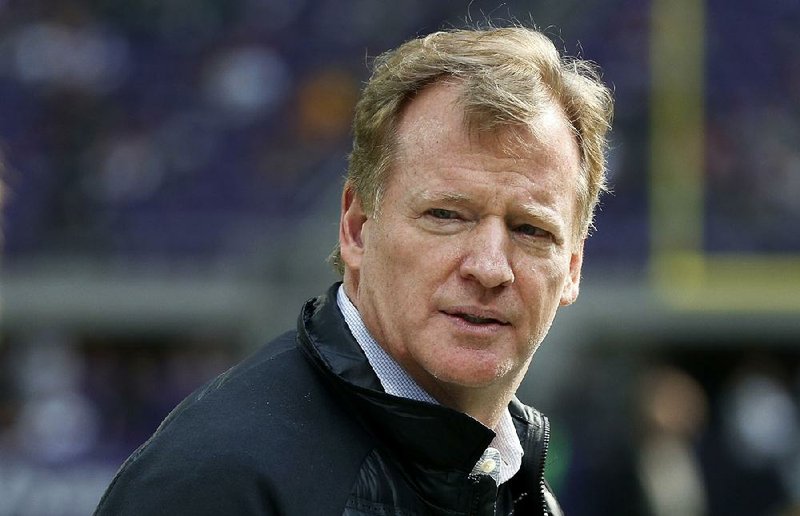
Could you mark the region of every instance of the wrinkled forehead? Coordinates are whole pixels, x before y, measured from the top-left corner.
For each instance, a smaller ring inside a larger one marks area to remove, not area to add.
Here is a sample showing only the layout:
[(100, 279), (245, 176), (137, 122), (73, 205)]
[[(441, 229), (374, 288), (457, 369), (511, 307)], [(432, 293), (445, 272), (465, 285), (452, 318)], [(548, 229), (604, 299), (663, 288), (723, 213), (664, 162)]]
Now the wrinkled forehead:
[(465, 104), (463, 97), (463, 85), (457, 81), (447, 80), (432, 84), (415, 95), (406, 105), (400, 115), (395, 134), (396, 151), (401, 155), (415, 155), (421, 151), (439, 148), (480, 148), (508, 158), (519, 158), (542, 153), (555, 155), (565, 161), (573, 161), (579, 165), (581, 158), (577, 139), (569, 136), (565, 138), (553, 138), (554, 134), (565, 135), (574, 135), (574, 131), (562, 107), (554, 100), (544, 100), (530, 119), (516, 120), (491, 113), (491, 105), (484, 112)]

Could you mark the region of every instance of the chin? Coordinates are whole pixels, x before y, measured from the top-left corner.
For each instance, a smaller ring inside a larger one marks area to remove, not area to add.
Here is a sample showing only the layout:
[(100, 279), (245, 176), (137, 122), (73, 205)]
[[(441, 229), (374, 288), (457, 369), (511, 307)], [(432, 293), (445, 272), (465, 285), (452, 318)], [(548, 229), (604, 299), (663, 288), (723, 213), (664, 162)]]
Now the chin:
[(438, 381), (448, 384), (468, 388), (483, 388), (492, 386), (509, 378), (511, 371), (510, 365), (496, 364), (489, 365), (487, 364), (476, 365), (472, 367), (464, 367), (456, 368), (445, 366), (444, 370), (441, 374), (435, 375)]

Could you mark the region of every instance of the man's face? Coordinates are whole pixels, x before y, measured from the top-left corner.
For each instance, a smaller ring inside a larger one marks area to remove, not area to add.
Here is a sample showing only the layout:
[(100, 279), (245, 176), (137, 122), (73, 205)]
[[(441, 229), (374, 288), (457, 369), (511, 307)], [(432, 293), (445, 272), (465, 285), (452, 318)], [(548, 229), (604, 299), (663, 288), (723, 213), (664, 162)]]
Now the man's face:
[(536, 121), (538, 139), (525, 132), (527, 147), (517, 147), (514, 155), (504, 152), (499, 139), (469, 132), (455, 103), (458, 85), (439, 83), (424, 90), (405, 109), (398, 128), (398, 152), (376, 217), (365, 213), (352, 191), (345, 191), (340, 235), (347, 291), (372, 335), (419, 383), (436, 397), (455, 388), (517, 388), (536, 348), (547, 332), (559, 306), (571, 303), (577, 297), (583, 244), (575, 241), (577, 182), (580, 166), (579, 150), (563, 111), (553, 103)]

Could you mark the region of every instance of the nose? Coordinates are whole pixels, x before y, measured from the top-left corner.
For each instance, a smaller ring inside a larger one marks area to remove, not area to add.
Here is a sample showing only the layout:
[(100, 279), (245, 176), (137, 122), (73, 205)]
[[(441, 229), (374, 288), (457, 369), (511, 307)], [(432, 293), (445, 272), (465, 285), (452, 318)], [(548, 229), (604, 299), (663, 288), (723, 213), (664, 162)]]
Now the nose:
[(505, 222), (498, 220), (485, 220), (481, 221), (464, 237), (468, 239), (465, 243), (465, 254), (462, 260), (460, 271), (462, 277), (476, 281), (484, 287), (489, 289), (501, 286), (507, 286), (513, 283), (514, 275), (509, 256), (509, 238)]

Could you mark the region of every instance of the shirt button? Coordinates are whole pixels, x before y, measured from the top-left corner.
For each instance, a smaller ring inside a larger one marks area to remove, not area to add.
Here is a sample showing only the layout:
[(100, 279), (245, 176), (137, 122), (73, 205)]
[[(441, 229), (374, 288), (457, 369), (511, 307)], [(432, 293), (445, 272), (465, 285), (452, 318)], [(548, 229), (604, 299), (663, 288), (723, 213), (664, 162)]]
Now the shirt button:
[(492, 472), (496, 469), (497, 465), (496, 461), (492, 458), (488, 458), (482, 462), (480, 468), (483, 473), (488, 474)]

